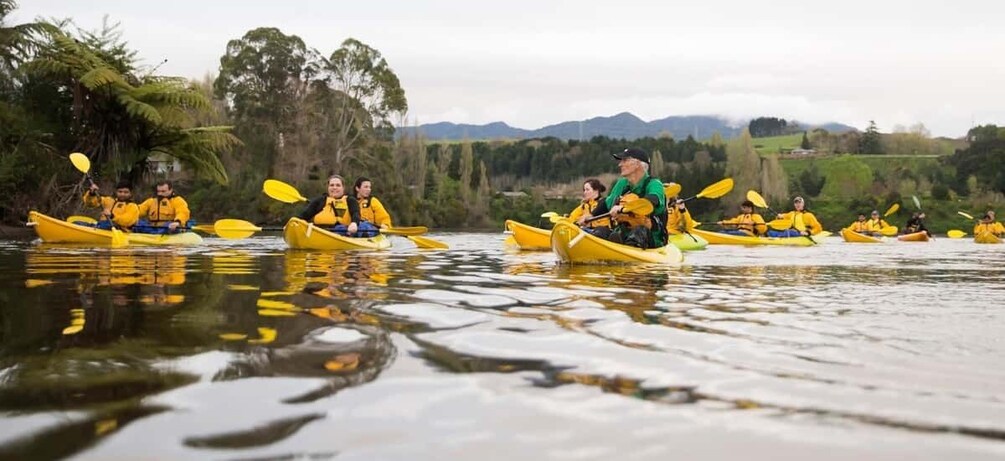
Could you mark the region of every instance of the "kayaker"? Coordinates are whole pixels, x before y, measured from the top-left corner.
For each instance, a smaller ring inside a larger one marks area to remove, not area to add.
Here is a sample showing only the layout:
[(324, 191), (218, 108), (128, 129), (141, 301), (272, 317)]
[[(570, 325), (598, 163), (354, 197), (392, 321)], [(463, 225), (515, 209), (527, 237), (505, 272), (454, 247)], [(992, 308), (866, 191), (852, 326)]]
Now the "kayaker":
[(985, 233), (989, 233), (993, 235), (999, 236), (1003, 235), (1002, 223), (996, 222), (994, 213), (993, 211), (987, 213), (981, 217), (980, 221), (974, 226), (973, 232), (974, 236), (977, 236)]
[(883, 230), (881, 229), (891, 227), (890, 224), (885, 221), (877, 210), (873, 210), (871, 213), (871, 218), (868, 222), (870, 232), (878, 234)]
[(379, 199), (372, 196), (372, 181), (365, 177), (361, 177), (356, 180), (354, 185), (355, 195), (359, 205), (360, 222), (358, 228), (359, 236), (375, 236), (379, 231), (377, 227), (382, 228), (388, 228), (392, 227), (391, 217)]
[(759, 214), (754, 212), (754, 204), (749, 200), (745, 200), (740, 206), (740, 214), (732, 219), (718, 221), (717, 224), (729, 227), (719, 232), (735, 235), (756, 236), (761, 236), (767, 234), (767, 227), (763, 217)]
[[(616, 243), (621, 243), (642, 248), (653, 248), (665, 246), (667, 239), (666, 231), (667, 213), (666, 199), (661, 181), (650, 176), (648, 172), (650, 161), (649, 154), (641, 149), (630, 148), (612, 155), (618, 162), (621, 177), (613, 185), (610, 193), (592, 212), (582, 214), (577, 223), (582, 226), (594, 215), (600, 215), (609, 212), (612, 220), (612, 231), (607, 239)], [(625, 204), (633, 200), (648, 200), (654, 208), (649, 214), (640, 216), (633, 213), (620, 213)]]
[(132, 201), (132, 185), (127, 181), (120, 181), (116, 186), (115, 197), (100, 195), (99, 188), (96, 184), (92, 184), (89, 190), (85, 191), (83, 195), (83, 201), (86, 206), (102, 209), (96, 228), (109, 230), (114, 226), (120, 229), (129, 230), (136, 224), (139, 218), (138, 206)]
[(914, 212), (906, 224), (903, 231), (905, 235), (924, 231), (929, 237), (933, 234), (924, 226), (925, 212)]
[[(607, 189), (599, 180), (592, 178), (586, 180), (583, 184), (582, 200), (580, 204), (569, 213), (569, 219), (577, 223), (580, 217), (594, 211), (602, 199), (602, 195)], [(610, 234), (611, 221), (607, 218), (602, 218), (584, 224), (583, 228), (592, 234), (605, 238)]]
[(684, 201), (676, 196), (671, 198), (667, 198), (668, 207), (667, 228), (668, 234), (675, 235), (686, 233), (690, 233), (694, 228), (695, 224)]
[(345, 195), (344, 180), (340, 175), (333, 175), (328, 178), (327, 185), (327, 193), (310, 201), (306, 207), (298, 216), (301, 219), (327, 228), (331, 228), (334, 232), (355, 235), (361, 222), (359, 204), (355, 198)]
[(872, 235), (872, 231), (869, 222), (865, 213), (860, 213), (857, 220), (847, 227), (848, 229), (854, 232), (864, 235)]
[(793, 201), (793, 211), (777, 215), (777, 219), (791, 220), (793, 227), (784, 231), (768, 230), (768, 235), (772, 237), (794, 237), (812, 235), (819, 233), (823, 230), (821, 225), (813, 213), (805, 209), (804, 199), (798, 195)]
[(1005, 226), (1000, 222), (996, 222), (996, 216), (995, 211), (989, 210), (985, 213), (990, 216), (990, 220), (994, 223), (995, 231), (996, 235), (1001, 236), (1005, 235)]
[(162, 180), (156, 183), (156, 196), (147, 199), (138, 206), (140, 219), (135, 227), (137, 232), (148, 233), (172, 233), (194, 226), (194, 222), (190, 222), (190, 212), (187, 202), (180, 196), (174, 194), (172, 182), (166, 180)]

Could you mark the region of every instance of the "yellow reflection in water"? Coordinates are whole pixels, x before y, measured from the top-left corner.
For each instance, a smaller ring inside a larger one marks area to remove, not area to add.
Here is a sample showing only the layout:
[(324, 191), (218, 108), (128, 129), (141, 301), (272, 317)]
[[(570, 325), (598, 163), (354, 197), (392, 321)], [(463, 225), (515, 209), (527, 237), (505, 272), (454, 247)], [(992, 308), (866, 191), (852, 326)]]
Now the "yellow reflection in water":
[(387, 295), (386, 288), (392, 276), (384, 257), (367, 254), (343, 252), (309, 252), (292, 250), (285, 253), (284, 265), (286, 290), (292, 292), (301, 292), (308, 288), (315, 295), (334, 298), (343, 298), (386, 299)]

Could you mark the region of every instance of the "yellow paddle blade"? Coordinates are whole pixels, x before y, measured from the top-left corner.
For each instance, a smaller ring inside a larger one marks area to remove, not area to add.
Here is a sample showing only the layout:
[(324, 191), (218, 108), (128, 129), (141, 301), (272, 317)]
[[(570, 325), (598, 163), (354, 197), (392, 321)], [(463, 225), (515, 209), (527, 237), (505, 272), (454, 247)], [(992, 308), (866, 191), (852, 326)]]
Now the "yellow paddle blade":
[(446, 243), (426, 237), (410, 235), (405, 237), (415, 243), (417, 247), (427, 249), (449, 249), (449, 247)]
[(890, 216), (898, 211), (900, 207), (899, 203), (893, 203), (887, 210), (884, 214), (884, 217)]
[(786, 230), (792, 228), (793, 222), (791, 219), (786, 219), (777, 219), (766, 223), (767, 226), (777, 230)]
[(216, 233), (213, 225), (209, 224), (203, 224), (201, 225), (197, 225), (193, 227), (192, 226), (192, 230), (203, 232), (209, 234), (214, 234)]
[(256, 232), (261, 231), (261, 228), (247, 221), (236, 219), (219, 219), (213, 225), (214, 233), (219, 236), (226, 239), (240, 239), (249, 237)]
[(76, 169), (82, 173), (87, 174), (90, 169), (90, 161), (87, 156), (83, 154), (78, 152), (73, 153), (69, 154), (69, 159)]
[(424, 234), (428, 232), (428, 228), (424, 226), (415, 226), (411, 227), (400, 227), (384, 228), (380, 229), (380, 232), (390, 235), (394, 235), (411, 236)]
[(77, 223), (82, 222), (88, 224), (96, 224), (97, 220), (91, 217), (76, 215), (66, 217), (65, 221), (71, 223)]
[(888, 226), (880, 229), (880, 234), (890, 237), (897, 235), (898, 229), (896, 226)]
[(718, 182), (703, 189), (696, 197), (699, 198), (719, 198), (731, 191), (734, 185), (734, 182), (732, 178), (727, 178)]
[(676, 183), (671, 182), (664, 184), (664, 193), (667, 198), (674, 197), (678, 196), (682, 189), (681, 185)]
[(553, 211), (547, 211), (549, 212), (545, 212), (540, 215), (541, 218), (549, 218), (553, 216), (557, 216), (559, 214)]
[(947, 234), (949, 238), (955, 238), (953, 239), (965, 237), (967, 233), (963, 231), (953, 229), (955, 230), (948, 230)]
[(637, 215), (647, 215), (653, 212), (654, 207), (650, 201), (646, 199), (639, 198), (628, 202), (624, 204), (621, 211), (624, 213), (633, 213)]
[(296, 188), (284, 182), (273, 179), (267, 179), (263, 185), (263, 190), (265, 194), (274, 199), (286, 203), (294, 203), (302, 201), (308, 201), (308, 199), (302, 196)]
[(763, 208), (768, 208), (765, 199), (757, 192), (753, 190), (749, 190), (746, 195), (747, 200), (751, 201), (756, 207)]
[(912, 194), (912, 199), (914, 203), (918, 210), (921, 210), (921, 205), (920, 201), (917, 196), (913, 195)]
[(123, 232), (118, 229), (113, 227), (111, 230), (112, 234), (111, 247), (123, 247), (128, 245), (128, 238)]
[(961, 216), (962, 216), (968, 219), (972, 220), (976, 219), (973, 216), (967, 213), (960, 211), (956, 212)]

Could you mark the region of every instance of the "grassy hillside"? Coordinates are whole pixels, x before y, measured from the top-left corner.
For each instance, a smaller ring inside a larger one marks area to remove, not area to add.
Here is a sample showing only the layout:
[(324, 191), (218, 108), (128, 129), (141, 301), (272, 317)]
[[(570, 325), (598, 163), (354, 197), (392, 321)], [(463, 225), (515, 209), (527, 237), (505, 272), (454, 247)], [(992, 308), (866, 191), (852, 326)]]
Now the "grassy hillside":
[(782, 150), (790, 150), (800, 147), (802, 139), (802, 132), (795, 134), (753, 139), (755, 149), (760, 154), (765, 154), (778, 153)]

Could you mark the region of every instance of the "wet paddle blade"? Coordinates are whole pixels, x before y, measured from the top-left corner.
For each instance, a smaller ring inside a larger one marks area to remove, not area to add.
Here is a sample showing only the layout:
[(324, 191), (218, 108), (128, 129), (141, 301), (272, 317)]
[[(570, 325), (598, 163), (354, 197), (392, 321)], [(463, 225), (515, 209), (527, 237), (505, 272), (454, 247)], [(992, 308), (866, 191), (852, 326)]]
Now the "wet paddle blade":
[(731, 191), (734, 185), (734, 182), (732, 178), (727, 178), (718, 182), (703, 189), (696, 197), (699, 198), (719, 198)]
[(82, 173), (87, 174), (91, 168), (90, 161), (87, 156), (83, 154), (78, 152), (73, 153), (69, 154), (69, 159), (76, 169)]
[(446, 243), (426, 237), (418, 236), (405, 236), (414, 243), (415, 243), (417, 247), (427, 249), (449, 249), (449, 247)]
[(682, 189), (681, 185), (676, 183), (671, 182), (664, 185), (664, 193), (667, 198), (674, 197), (678, 196)]
[(213, 226), (214, 231), (219, 237), (227, 239), (241, 239), (249, 237), (255, 233), (263, 229), (247, 221), (236, 219), (220, 219), (215, 222)]
[(118, 229), (113, 227), (111, 230), (112, 234), (111, 247), (123, 247), (128, 245), (128, 238), (123, 232)]
[(884, 214), (884, 217), (887, 217), (895, 213), (899, 210), (900, 206), (899, 203), (893, 203)]
[(625, 203), (622, 208), (622, 212), (627, 213), (633, 213), (637, 215), (647, 215), (653, 212), (654, 208), (651, 202), (646, 199), (639, 198)]
[(553, 211), (547, 211), (549, 212), (545, 212), (540, 215), (541, 218), (549, 218), (553, 216), (558, 216), (558, 213), (557, 213)]
[(915, 205), (918, 210), (921, 210), (921, 204), (919, 199), (914, 195), (912, 195), (912, 199)]
[(777, 230), (786, 230), (792, 228), (793, 222), (791, 219), (775, 219), (777, 220), (770, 221), (766, 223), (768, 227)]
[(957, 214), (968, 219), (972, 220), (976, 219), (973, 216), (967, 213), (960, 211), (958, 211)]
[(751, 201), (756, 207), (763, 208), (768, 208), (765, 199), (757, 192), (753, 190), (749, 190), (746, 195), (747, 200)]
[(307, 198), (303, 197), (295, 187), (279, 180), (269, 179), (263, 183), (263, 192), (271, 198), (286, 203), (294, 203), (308, 200)]
[(955, 230), (949, 230), (947, 234), (949, 238), (951, 238), (955, 239), (964, 237), (968, 234), (967, 233), (963, 231), (953, 229)]

